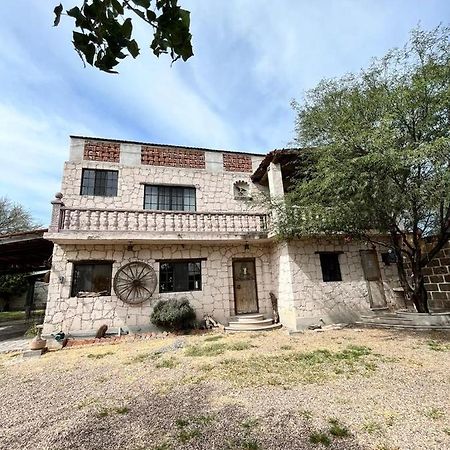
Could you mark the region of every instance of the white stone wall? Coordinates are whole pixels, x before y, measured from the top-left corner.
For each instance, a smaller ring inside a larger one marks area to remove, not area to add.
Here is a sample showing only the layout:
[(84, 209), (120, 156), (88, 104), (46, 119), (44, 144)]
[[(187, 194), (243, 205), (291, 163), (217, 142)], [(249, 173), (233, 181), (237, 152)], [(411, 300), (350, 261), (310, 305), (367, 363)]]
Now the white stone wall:
[[(153, 305), (160, 299), (187, 297), (196, 311), (197, 318), (201, 319), (204, 314), (210, 314), (223, 323), (227, 323), (228, 319), (234, 314), (234, 300), (232, 270), (232, 258), (242, 258), (255, 257), (258, 296), (260, 312), (271, 316), (271, 305), (269, 295), (271, 287), (271, 273), (269, 253), (265, 247), (251, 245), (247, 251), (243, 245), (183, 245), (135, 245), (130, 252), (125, 245), (55, 245), (49, 289), (49, 298), (46, 311), (44, 334), (56, 331), (94, 330), (103, 324), (113, 327), (124, 326), (148, 326)], [(138, 260), (146, 262), (153, 267), (159, 281), (159, 264), (154, 260), (165, 259), (181, 259), (206, 258), (202, 263), (202, 291), (167, 293), (160, 294), (158, 285), (151, 301), (135, 306), (126, 305), (114, 295), (108, 296), (89, 298), (74, 298), (70, 297), (72, 279), (73, 261), (90, 260), (114, 260), (112, 277), (120, 267), (127, 262)]]
[[(71, 156), (71, 161), (65, 162), (61, 190), (63, 197), (63, 201), (66, 207), (77, 207), (118, 209), (143, 209), (144, 199), (144, 184), (173, 185), (196, 187), (197, 212), (262, 212), (261, 206), (258, 201), (248, 202), (243, 200), (235, 199), (233, 189), (234, 182), (244, 181), (249, 184), (251, 196), (256, 198), (261, 191), (267, 191), (267, 188), (253, 184), (250, 179), (251, 173), (224, 171), (222, 165), (222, 152), (206, 152), (206, 169), (200, 169), (160, 166), (142, 165), (133, 160), (122, 158), (128, 164), (82, 160), (81, 156), (77, 154)], [(118, 183), (118, 195), (114, 197), (105, 197), (80, 195), (82, 172), (83, 168), (114, 170), (119, 170)], [(255, 171), (263, 157), (252, 156), (252, 166)], [(141, 147), (137, 146), (133, 150), (136, 154)]]
[[(292, 241), (275, 246), (272, 255), (272, 264), (274, 288), (278, 294), (280, 315), (287, 327), (294, 329), (299, 329), (311, 324), (316, 324), (322, 319), (325, 323), (352, 322), (358, 319), (361, 314), (366, 314), (370, 312), (369, 293), (367, 283), (364, 277), (360, 254), (360, 249), (367, 249), (366, 245), (359, 243), (345, 243), (339, 239), (325, 238)], [(315, 252), (321, 251), (343, 252), (339, 257), (342, 278), (340, 282), (323, 282), (319, 255)], [(404, 307), (398, 302), (392, 288), (398, 285), (398, 278), (395, 272), (395, 266), (385, 266), (379, 256), (379, 262), (384, 289), (388, 306), (392, 308)]]

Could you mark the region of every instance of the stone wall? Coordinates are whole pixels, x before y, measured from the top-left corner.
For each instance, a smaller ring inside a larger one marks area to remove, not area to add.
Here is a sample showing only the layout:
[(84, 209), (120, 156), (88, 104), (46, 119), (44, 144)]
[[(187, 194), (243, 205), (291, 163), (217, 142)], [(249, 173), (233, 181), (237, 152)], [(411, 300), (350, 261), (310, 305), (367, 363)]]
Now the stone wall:
[[(160, 299), (188, 297), (200, 320), (204, 314), (211, 314), (225, 324), (234, 313), (234, 300), (232, 270), (232, 258), (255, 257), (258, 296), (260, 312), (271, 316), (271, 305), (269, 295), (271, 287), (271, 272), (269, 254), (264, 246), (252, 245), (246, 250), (244, 245), (171, 245), (134, 245), (132, 252), (123, 245), (55, 245), (49, 290), (49, 300), (47, 304), (44, 333), (50, 333), (54, 331), (94, 330), (105, 323), (109, 326), (148, 326), (153, 305)], [(112, 291), (112, 295), (92, 298), (79, 298), (70, 296), (74, 261), (89, 260), (113, 260), (113, 278), (118, 268), (128, 262), (136, 260), (145, 261), (153, 267), (159, 281), (159, 263), (154, 260), (167, 259), (207, 258), (202, 261), (202, 291), (168, 293), (159, 293), (159, 284), (151, 300), (140, 305), (130, 306), (119, 300)]]
[(430, 308), (434, 311), (450, 311), (450, 241), (446, 245), (430, 263), (429, 266), (423, 269), (424, 272), (426, 285), (425, 286), (428, 293), (429, 303)]
[[(146, 145), (85, 140), (81, 138), (72, 138), (70, 160), (65, 162), (61, 190), (65, 206), (107, 209), (144, 209), (144, 184), (156, 184), (196, 187), (197, 212), (262, 212), (262, 208), (256, 200), (251, 201), (235, 198), (234, 184), (239, 181), (247, 182), (250, 187), (249, 197), (258, 198), (258, 193), (268, 189), (251, 182), (250, 175), (258, 166), (263, 156), (184, 148)], [(112, 170), (119, 171), (117, 196), (109, 197), (81, 195), (82, 168)]]
[[(279, 300), (280, 316), (284, 324), (293, 329), (300, 329), (312, 324), (318, 324), (321, 318), (325, 323), (348, 322), (353, 322), (359, 318), (361, 314), (366, 314), (370, 312), (370, 306), (368, 284), (364, 277), (361, 261), (360, 251), (367, 248), (362, 244), (345, 242), (329, 238), (300, 240), (277, 244), (272, 253), (273, 288)], [(381, 258), (378, 253), (382, 280), (388, 307), (392, 309), (404, 308), (404, 304), (396, 295), (392, 288), (398, 287), (398, 278), (395, 265), (386, 266), (381, 262)], [(319, 255), (315, 252), (328, 252), (342, 252), (339, 257), (342, 278), (340, 282), (323, 282)]]
[[(82, 163), (69, 162), (65, 163), (62, 185), (63, 201), (67, 207), (75, 207), (121, 209), (143, 209), (144, 201), (144, 184), (192, 186), (196, 188), (196, 203), (198, 212), (261, 212), (262, 208), (258, 203), (235, 198), (234, 191), (234, 182), (245, 180), (241, 173), (225, 173), (218, 175), (212, 172), (190, 169), (170, 167), (143, 166), (135, 167), (116, 165), (109, 163), (86, 161)], [(82, 168), (119, 170), (118, 183), (118, 195), (114, 197), (107, 197), (80, 195), (82, 172)], [(250, 196), (257, 198), (259, 190), (257, 186), (249, 182), (250, 188)]]

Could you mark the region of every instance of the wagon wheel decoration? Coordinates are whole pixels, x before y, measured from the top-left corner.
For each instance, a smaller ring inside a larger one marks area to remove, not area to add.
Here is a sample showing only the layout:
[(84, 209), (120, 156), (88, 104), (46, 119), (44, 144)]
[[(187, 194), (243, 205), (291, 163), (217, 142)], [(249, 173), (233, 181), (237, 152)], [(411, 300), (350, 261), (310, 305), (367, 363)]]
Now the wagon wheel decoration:
[(157, 281), (154, 269), (146, 263), (137, 261), (126, 264), (118, 270), (114, 278), (114, 290), (119, 299), (128, 304), (138, 304), (146, 301), (150, 299), (156, 287)]

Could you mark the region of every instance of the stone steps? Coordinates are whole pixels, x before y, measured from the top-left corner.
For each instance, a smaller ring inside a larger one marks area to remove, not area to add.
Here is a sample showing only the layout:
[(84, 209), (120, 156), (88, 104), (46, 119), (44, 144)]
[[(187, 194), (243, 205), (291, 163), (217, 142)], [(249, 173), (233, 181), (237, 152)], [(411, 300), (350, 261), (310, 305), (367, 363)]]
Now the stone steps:
[(394, 329), (399, 329), (417, 331), (428, 331), (432, 330), (441, 331), (450, 331), (450, 326), (442, 325), (423, 325), (409, 324), (411, 325), (399, 324), (373, 323), (363, 322), (355, 322), (355, 325), (360, 327), (369, 328)]
[(441, 313), (423, 314), (407, 311), (398, 311), (394, 313), (386, 313), (361, 316), (361, 320), (355, 323), (356, 325), (375, 328), (392, 328), (418, 330), (450, 330), (450, 313)]
[(280, 328), (282, 324), (274, 324), (273, 319), (269, 318), (265, 319), (263, 314), (245, 314), (239, 315), (230, 319), (229, 325), (225, 329), (226, 331), (231, 332), (261, 331), (267, 331)]

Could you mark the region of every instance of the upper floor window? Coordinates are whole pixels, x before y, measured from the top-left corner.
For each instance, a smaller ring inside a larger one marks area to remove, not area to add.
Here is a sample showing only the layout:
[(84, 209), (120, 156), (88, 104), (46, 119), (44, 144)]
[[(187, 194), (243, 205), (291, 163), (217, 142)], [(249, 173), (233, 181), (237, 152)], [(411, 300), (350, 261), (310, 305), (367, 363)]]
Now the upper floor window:
[(323, 282), (342, 281), (339, 259), (339, 252), (321, 252), (319, 253), (322, 272)]
[(82, 176), (81, 191), (81, 195), (108, 196), (117, 196), (118, 176), (118, 171), (114, 170), (87, 169), (83, 169)]
[(191, 187), (167, 186), (146, 185), (144, 192), (144, 209), (159, 210), (190, 211), (196, 211), (196, 192), (195, 188)]

